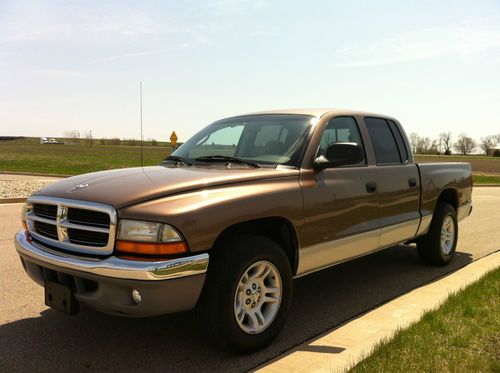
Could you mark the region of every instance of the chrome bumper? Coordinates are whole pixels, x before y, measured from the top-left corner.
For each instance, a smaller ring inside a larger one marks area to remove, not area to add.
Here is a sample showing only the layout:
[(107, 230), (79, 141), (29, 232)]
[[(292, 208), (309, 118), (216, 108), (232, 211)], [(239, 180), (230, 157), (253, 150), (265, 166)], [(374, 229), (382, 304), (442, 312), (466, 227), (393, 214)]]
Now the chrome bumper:
[(197, 275), (206, 273), (209, 260), (209, 255), (205, 253), (181, 258), (154, 262), (125, 260), (112, 256), (105, 259), (86, 258), (74, 256), (50, 249), (28, 239), (24, 230), (16, 233), (15, 242), (16, 249), (20, 256), (65, 269), (78, 271), (95, 275), (128, 280), (164, 280)]

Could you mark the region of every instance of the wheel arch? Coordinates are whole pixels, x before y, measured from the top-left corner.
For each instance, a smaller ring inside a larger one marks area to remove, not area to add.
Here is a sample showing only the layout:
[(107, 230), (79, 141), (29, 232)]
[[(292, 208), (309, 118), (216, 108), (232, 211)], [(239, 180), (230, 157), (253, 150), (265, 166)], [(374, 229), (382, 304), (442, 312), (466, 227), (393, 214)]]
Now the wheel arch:
[(436, 210), (437, 206), (441, 203), (447, 203), (454, 207), (456, 211), (458, 211), (459, 201), (458, 193), (456, 189), (452, 188), (447, 188), (441, 192), (437, 200), (437, 202), (434, 210)]
[(281, 216), (270, 216), (236, 223), (229, 226), (220, 233), (215, 240), (214, 247), (223, 240), (229, 239), (240, 234), (251, 234), (265, 237), (273, 241), (283, 248), (290, 262), (292, 270), (292, 274), (295, 275), (298, 267), (298, 249), (299, 249), (297, 233), (292, 223), (287, 219)]

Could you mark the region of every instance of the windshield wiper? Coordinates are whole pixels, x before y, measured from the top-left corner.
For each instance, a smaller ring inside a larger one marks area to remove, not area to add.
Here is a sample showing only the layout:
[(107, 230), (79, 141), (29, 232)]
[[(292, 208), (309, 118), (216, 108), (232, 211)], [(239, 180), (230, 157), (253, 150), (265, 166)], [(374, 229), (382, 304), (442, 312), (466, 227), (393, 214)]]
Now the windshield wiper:
[(245, 164), (255, 168), (262, 168), (262, 166), (255, 162), (250, 161), (243, 159), (235, 157), (219, 155), (212, 155), (210, 156), (205, 156), (199, 157), (195, 159), (196, 161), (205, 162), (225, 162), (223, 161)]
[(193, 166), (193, 163), (190, 162), (184, 158), (179, 156), (174, 155), (170, 155), (163, 161), (176, 161), (174, 162), (183, 164), (187, 166)]

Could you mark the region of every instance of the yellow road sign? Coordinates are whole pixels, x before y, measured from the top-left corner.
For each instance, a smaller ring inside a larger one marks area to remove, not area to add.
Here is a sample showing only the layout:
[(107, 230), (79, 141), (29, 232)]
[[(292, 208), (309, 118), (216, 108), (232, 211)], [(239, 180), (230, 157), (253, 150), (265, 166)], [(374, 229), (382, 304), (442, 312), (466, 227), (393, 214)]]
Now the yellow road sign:
[(172, 146), (175, 146), (177, 142), (178, 138), (175, 132), (176, 131), (173, 131), (170, 137), (170, 140), (172, 144)]

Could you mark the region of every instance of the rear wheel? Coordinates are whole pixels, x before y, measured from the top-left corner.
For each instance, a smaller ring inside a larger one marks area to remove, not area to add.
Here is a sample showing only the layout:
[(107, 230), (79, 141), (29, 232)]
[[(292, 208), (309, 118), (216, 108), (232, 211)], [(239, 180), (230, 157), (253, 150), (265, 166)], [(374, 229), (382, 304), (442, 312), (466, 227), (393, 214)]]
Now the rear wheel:
[(221, 348), (242, 353), (248, 353), (264, 347), (274, 339), (284, 324), (291, 301), (292, 289), (292, 275), (290, 263), (282, 248), (273, 241), (264, 237), (249, 235), (245, 235), (225, 240), (214, 248), (214, 258), (209, 268), (206, 285), (197, 307), (197, 315), (200, 328), (210, 341), (215, 343)]
[(458, 227), (456, 210), (450, 204), (439, 204), (437, 207), (427, 234), (419, 238), (417, 242), (417, 247), (419, 255), (422, 261), (427, 264), (437, 266), (442, 266), (448, 264), (454, 256), (457, 243), (458, 233)]

